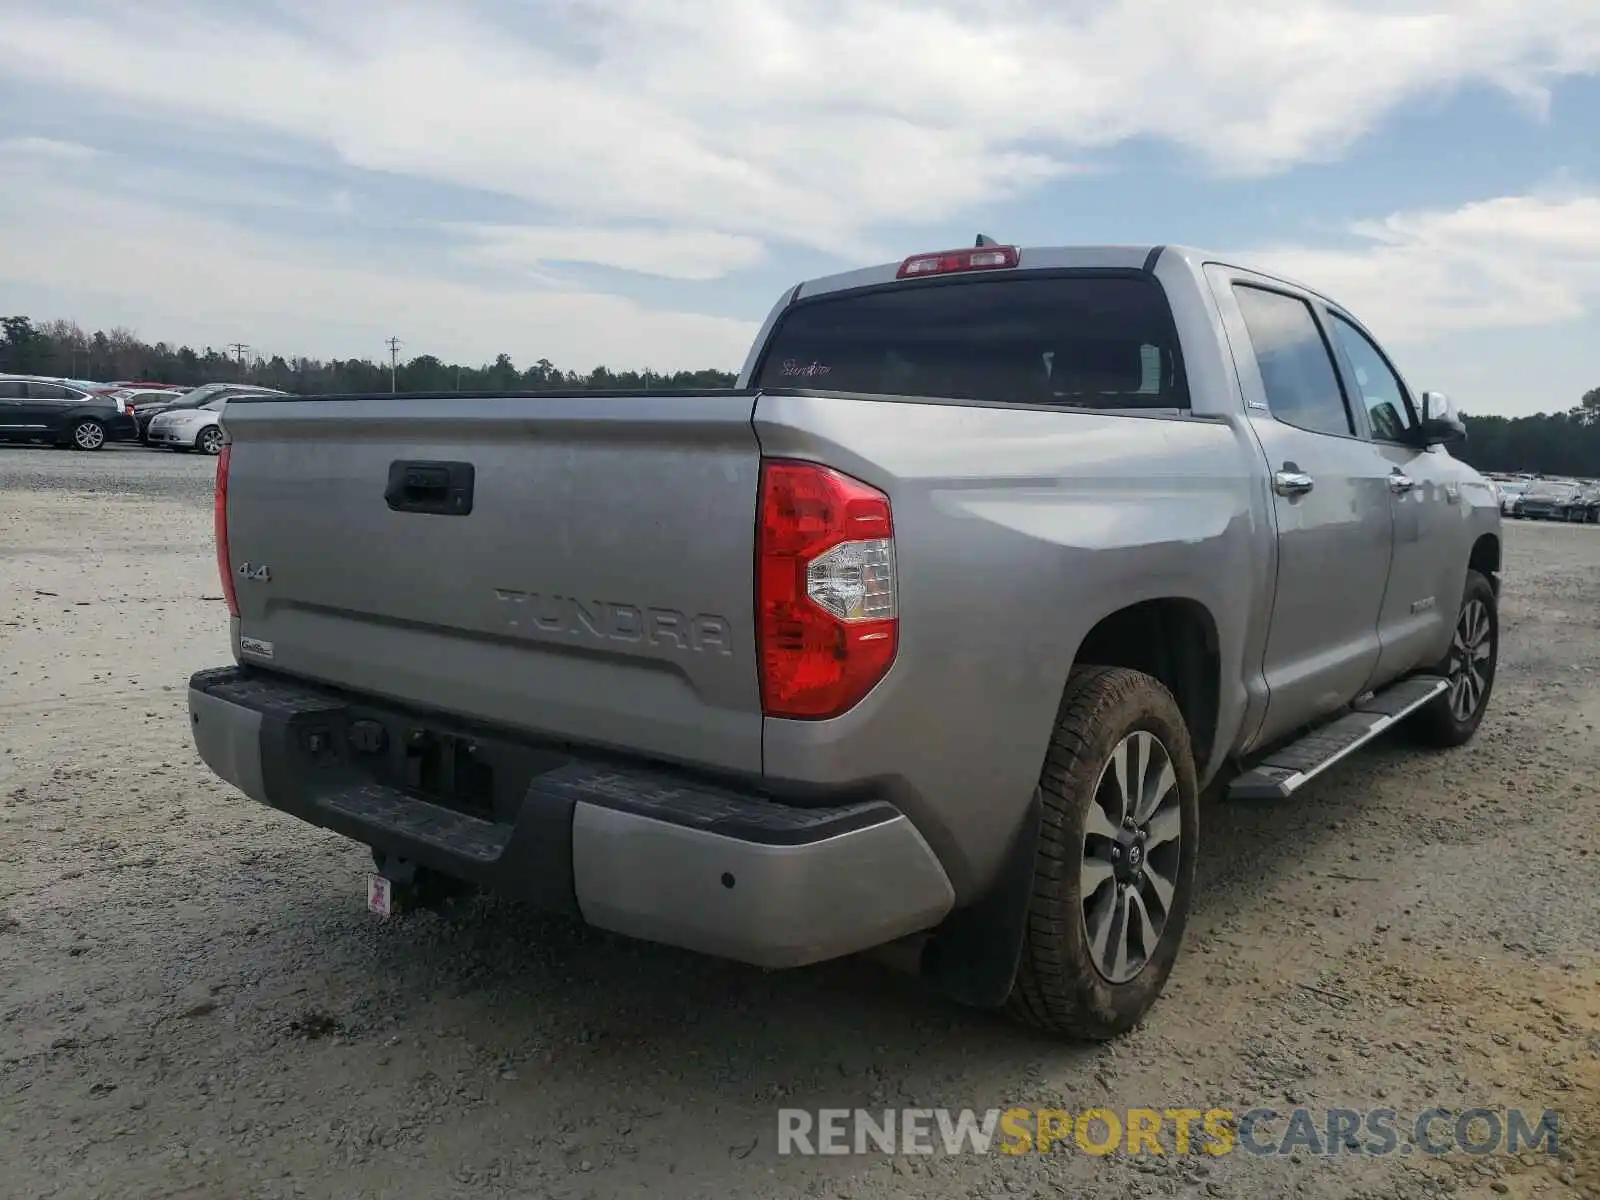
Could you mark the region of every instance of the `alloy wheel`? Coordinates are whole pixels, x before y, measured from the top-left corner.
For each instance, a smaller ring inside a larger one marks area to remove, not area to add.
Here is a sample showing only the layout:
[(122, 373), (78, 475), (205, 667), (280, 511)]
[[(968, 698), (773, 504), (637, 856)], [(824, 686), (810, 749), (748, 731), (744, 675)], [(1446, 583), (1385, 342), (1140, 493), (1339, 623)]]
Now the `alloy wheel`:
[(1135, 978), (1154, 955), (1172, 911), (1179, 868), (1182, 827), (1178, 781), (1169, 752), (1156, 735), (1139, 729), (1121, 739), (1103, 768), (1088, 808), (1080, 873), (1079, 899), (1092, 962), (1109, 983), (1122, 984)]
[(1473, 598), (1463, 606), (1452, 640), (1450, 660), (1449, 683), (1450, 708), (1453, 718), (1462, 723), (1471, 720), (1486, 696), (1492, 671), (1493, 635), (1492, 623), (1486, 606), (1482, 600)]

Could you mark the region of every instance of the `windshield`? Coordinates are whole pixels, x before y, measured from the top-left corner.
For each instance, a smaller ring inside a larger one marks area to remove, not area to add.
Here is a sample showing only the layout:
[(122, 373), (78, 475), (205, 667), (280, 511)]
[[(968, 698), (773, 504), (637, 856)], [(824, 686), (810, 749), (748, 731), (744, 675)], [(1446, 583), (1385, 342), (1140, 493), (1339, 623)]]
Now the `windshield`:
[(1154, 280), (1131, 276), (1009, 276), (1002, 278), (969, 278), (866, 289), (800, 302), (782, 317), (767, 348), (756, 383), (758, 387), (817, 389), (855, 393), (1100, 408), (1187, 408), (1188, 402), (1165, 295)]
[(211, 383), (196, 387), (188, 391), (179, 394), (173, 402), (174, 406), (191, 407), (197, 406), (227, 386), (221, 383)]
[(172, 409), (189, 409), (198, 408), (216, 395), (225, 385), (210, 384), (202, 386), (181, 394), (167, 403), (168, 407)]
[(1575, 486), (1570, 484), (1552, 481), (1540, 481), (1530, 485), (1527, 489), (1525, 494), (1530, 498), (1559, 499), (1565, 499), (1573, 495), (1577, 490)]

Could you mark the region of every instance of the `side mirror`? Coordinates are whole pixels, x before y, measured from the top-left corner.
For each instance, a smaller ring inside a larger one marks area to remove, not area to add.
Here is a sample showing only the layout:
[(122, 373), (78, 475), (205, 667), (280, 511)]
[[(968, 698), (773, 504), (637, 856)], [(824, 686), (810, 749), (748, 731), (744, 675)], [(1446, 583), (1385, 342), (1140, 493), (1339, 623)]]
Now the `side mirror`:
[(1421, 411), (1417, 437), (1424, 446), (1448, 445), (1466, 440), (1467, 432), (1463, 418), (1451, 399), (1443, 392), (1429, 391), (1421, 394)]

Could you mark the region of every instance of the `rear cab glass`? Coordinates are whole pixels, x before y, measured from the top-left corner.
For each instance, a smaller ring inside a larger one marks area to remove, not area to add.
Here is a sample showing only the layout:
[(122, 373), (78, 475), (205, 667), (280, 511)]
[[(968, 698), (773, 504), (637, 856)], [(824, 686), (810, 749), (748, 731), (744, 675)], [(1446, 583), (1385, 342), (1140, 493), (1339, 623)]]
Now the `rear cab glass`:
[(755, 382), (758, 387), (1098, 409), (1188, 409), (1189, 403), (1173, 321), (1164, 291), (1154, 278), (1141, 274), (1073, 272), (1008, 274), (905, 282), (798, 300), (780, 319), (765, 350)]

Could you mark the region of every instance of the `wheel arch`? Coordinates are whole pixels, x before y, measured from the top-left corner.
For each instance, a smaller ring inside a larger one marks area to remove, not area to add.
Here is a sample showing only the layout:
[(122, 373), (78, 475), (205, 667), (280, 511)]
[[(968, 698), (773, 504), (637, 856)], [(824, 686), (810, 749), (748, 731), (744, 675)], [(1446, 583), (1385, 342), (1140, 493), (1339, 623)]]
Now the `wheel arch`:
[(1485, 533), (1478, 537), (1471, 548), (1468, 561), (1468, 569), (1477, 571), (1488, 579), (1497, 599), (1499, 592), (1502, 548), (1500, 538), (1494, 533)]
[(1092, 627), (1078, 648), (1073, 666), (1094, 665), (1135, 669), (1156, 678), (1171, 692), (1188, 729), (1197, 775), (1206, 778), (1214, 750), (1221, 702), (1222, 666), (1218, 621), (1206, 605), (1189, 597), (1167, 596), (1134, 603), (1106, 615)]
[[(1130, 603), (1101, 617), (1081, 640), (1067, 672), (1083, 666), (1123, 667), (1151, 675), (1171, 692), (1189, 733), (1197, 778), (1205, 779), (1208, 760), (1213, 757), (1222, 696), (1222, 655), (1217, 619), (1206, 605), (1188, 596), (1166, 595)], [(987, 1008), (999, 1007), (1011, 990), (1020, 961), (1033, 882), (1043, 807), (1036, 789), (995, 884), (974, 903), (952, 913), (920, 949), (920, 971), (937, 989), (961, 1003)]]

